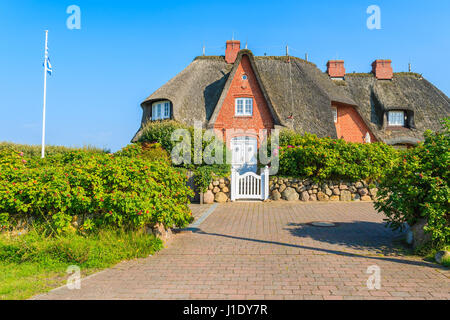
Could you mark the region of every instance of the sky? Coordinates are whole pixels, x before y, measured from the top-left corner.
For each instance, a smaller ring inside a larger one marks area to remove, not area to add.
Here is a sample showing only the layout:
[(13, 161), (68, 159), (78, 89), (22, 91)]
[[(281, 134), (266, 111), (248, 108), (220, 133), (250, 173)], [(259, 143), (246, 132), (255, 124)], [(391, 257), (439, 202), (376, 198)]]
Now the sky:
[[(127, 145), (140, 126), (142, 112), (140, 102), (186, 67), (196, 56), (201, 55), (203, 44), (207, 55), (225, 55), (225, 40), (238, 39), (257, 55), (284, 55), (287, 44), (291, 55), (303, 58), (308, 52), (308, 58), (325, 72), (328, 59), (344, 59), (347, 72), (369, 72), (374, 59), (391, 59), (394, 72), (407, 71), (410, 62), (413, 72), (420, 73), (448, 96), (450, 95), (450, 18), (450, 0), (410, 1), (351, 0), (343, 1), (233, 1), (133, 1), (94, 0), (46, 1), (0, 0), (0, 125), (0, 141), (31, 144), (40, 144), (42, 127), (44, 30), (49, 30), (49, 51), (53, 72), (47, 79), (46, 144), (78, 147), (90, 145), (115, 151)], [(367, 20), (371, 15), (366, 12), (369, 5), (377, 5), (380, 9), (381, 29), (368, 29)], [(72, 14), (65, 12), (71, 4), (80, 7), (80, 29), (68, 29), (67, 21)]]

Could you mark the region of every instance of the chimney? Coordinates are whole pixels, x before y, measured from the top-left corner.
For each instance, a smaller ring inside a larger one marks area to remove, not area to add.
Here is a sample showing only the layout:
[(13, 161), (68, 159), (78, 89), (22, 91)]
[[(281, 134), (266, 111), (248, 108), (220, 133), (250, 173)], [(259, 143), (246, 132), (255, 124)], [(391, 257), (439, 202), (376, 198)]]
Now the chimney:
[(393, 77), (393, 70), (391, 64), (391, 60), (387, 60), (377, 59), (372, 64), (372, 72), (378, 80), (379, 79), (392, 79)]
[(226, 46), (225, 59), (226, 63), (227, 63), (231, 64), (235, 62), (237, 55), (240, 50), (240, 41), (238, 40), (230, 40), (226, 41)]
[(329, 60), (327, 63), (327, 73), (330, 77), (332, 79), (338, 79), (342, 80), (344, 78), (345, 74), (344, 60)]

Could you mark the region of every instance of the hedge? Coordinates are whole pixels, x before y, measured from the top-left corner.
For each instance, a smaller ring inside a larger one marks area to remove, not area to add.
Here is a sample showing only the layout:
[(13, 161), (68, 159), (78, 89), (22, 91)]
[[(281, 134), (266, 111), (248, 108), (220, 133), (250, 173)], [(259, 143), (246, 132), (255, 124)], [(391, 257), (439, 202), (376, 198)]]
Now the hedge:
[(425, 131), (425, 141), (414, 148), (408, 149), (386, 173), (380, 182), (378, 193), (379, 197), (375, 205), (378, 210), (385, 213), (390, 224), (394, 229), (402, 228), (405, 221), (411, 226), (421, 219), (426, 219), (427, 224), (423, 229), (431, 235), (432, 247), (441, 248), (450, 244), (450, 124), (450, 117), (443, 121), (444, 126), (442, 131), (434, 133), (430, 131)]
[[(111, 151), (108, 149), (102, 149), (92, 146), (88, 145), (81, 148), (60, 146), (46, 145), (45, 152), (46, 156), (49, 156), (58, 154), (62, 154), (74, 151), (80, 150), (91, 153), (108, 153)], [(41, 157), (41, 145), (33, 145), (19, 144), (8, 142), (0, 142), (0, 150), (8, 149), (12, 149), (19, 150), (24, 153), (25, 156), (32, 157)]]
[(186, 178), (166, 162), (150, 161), (143, 158), (101, 153), (92, 153), (80, 150), (49, 156), (44, 159), (28, 157), (21, 151), (3, 148), (0, 152), (0, 225), (7, 228), (12, 219), (23, 216), (45, 222), (58, 233), (69, 231), (74, 216), (83, 217), (83, 224), (80, 230), (90, 230), (102, 225), (121, 226), (132, 229), (159, 222), (167, 226), (184, 226), (192, 220), (188, 204), (188, 198), (193, 193), (186, 185)]
[(350, 182), (361, 180), (375, 181), (381, 178), (386, 170), (392, 167), (401, 152), (383, 143), (377, 143), (364, 144), (347, 142), (341, 139), (319, 138), (315, 135), (309, 134), (299, 134), (289, 130), (281, 130), (279, 139), (280, 145), (278, 150), (271, 150), (279, 153), (279, 169), (278, 174), (284, 176), (304, 178), (309, 178), (315, 181), (336, 180), (344, 180)]

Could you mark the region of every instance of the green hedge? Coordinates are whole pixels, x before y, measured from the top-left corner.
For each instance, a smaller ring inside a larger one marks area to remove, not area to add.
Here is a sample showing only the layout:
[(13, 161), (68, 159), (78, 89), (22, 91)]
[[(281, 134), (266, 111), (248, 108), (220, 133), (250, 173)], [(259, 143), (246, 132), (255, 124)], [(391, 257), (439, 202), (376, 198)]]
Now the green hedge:
[[(206, 165), (211, 165), (211, 163), (206, 163), (203, 156), (201, 161), (194, 161), (202, 155), (196, 154), (194, 143), (194, 136), (196, 132), (192, 126), (187, 126), (173, 120), (164, 120), (162, 121), (148, 121), (142, 130), (142, 134), (138, 142), (143, 144), (148, 143), (157, 143), (161, 145), (164, 150), (171, 154), (173, 149), (179, 142), (171, 140), (172, 133), (178, 129), (185, 129), (190, 137), (190, 157), (191, 163), (174, 164), (192, 169)], [(219, 171), (229, 170), (230, 166), (226, 162), (227, 149), (225, 144), (220, 140), (210, 135), (208, 136), (205, 135), (206, 130), (201, 130), (199, 133), (199, 138), (203, 137), (202, 142), (201, 150), (205, 152), (212, 149), (211, 156), (214, 157), (215, 153), (215, 149), (221, 149), (222, 153), (222, 159), (223, 164), (218, 164), (213, 167), (219, 168)]]
[(425, 141), (414, 148), (408, 149), (398, 161), (389, 169), (379, 183), (378, 199), (374, 207), (386, 214), (391, 225), (394, 229), (401, 228), (405, 221), (411, 226), (421, 218), (427, 219), (427, 226), (423, 229), (430, 234), (432, 239), (431, 247), (440, 248), (450, 244), (450, 123), (450, 118), (444, 119), (444, 131), (433, 133), (429, 131), (425, 132)]
[(399, 156), (400, 152), (390, 146), (383, 143), (374, 143), (366, 144), (345, 142), (343, 139), (319, 138), (315, 135), (307, 134), (302, 135), (289, 130), (282, 130), (280, 133), (280, 143), (279, 150), (274, 150), (271, 152), (279, 152), (280, 159), (278, 175), (303, 178), (310, 178), (316, 181), (333, 180), (343, 180), (351, 182), (359, 180), (377, 180), (384, 175), (385, 170), (391, 167)]
[(2, 149), (0, 153), (0, 225), (7, 226), (10, 220), (22, 215), (44, 221), (55, 231), (59, 233), (70, 230), (73, 216), (85, 217), (81, 230), (88, 230), (104, 225), (123, 226), (129, 228), (137, 228), (147, 224), (162, 223), (167, 226), (185, 226), (191, 219), (187, 198), (193, 193), (186, 185), (186, 178), (165, 162), (149, 161), (143, 158), (100, 153), (92, 153), (80, 150), (46, 157), (45, 159), (26, 157), (24, 153), (11, 149)]
[[(47, 145), (45, 148), (45, 152), (46, 156), (49, 156), (58, 154), (62, 154), (74, 151), (80, 150), (91, 153), (108, 153), (111, 151), (107, 149), (102, 149), (92, 146), (85, 146), (81, 148), (75, 148), (60, 146)], [(25, 156), (30, 157), (41, 157), (41, 145), (32, 145), (18, 144), (7, 142), (0, 142), (0, 150), (9, 149), (13, 149), (24, 153)]]

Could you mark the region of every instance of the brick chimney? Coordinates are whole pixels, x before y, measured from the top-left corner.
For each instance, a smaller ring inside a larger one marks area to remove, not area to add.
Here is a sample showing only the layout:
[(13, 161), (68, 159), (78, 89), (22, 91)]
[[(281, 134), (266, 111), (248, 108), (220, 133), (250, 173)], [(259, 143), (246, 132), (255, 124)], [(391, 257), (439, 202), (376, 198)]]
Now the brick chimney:
[(333, 79), (340, 79), (344, 78), (345, 74), (344, 60), (329, 60), (327, 63), (327, 74)]
[(225, 42), (227, 43), (226, 44), (225, 61), (230, 64), (235, 62), (237, 55), (240, 50), (240, 41), (238, 40), (229, 40)]
[(393, 77), (393, 70), (391, 64), (391, 60), (387, 60), (377, 59), (372, 64), (372, 72), (378, 80), (379, 79), (392, 79)]

